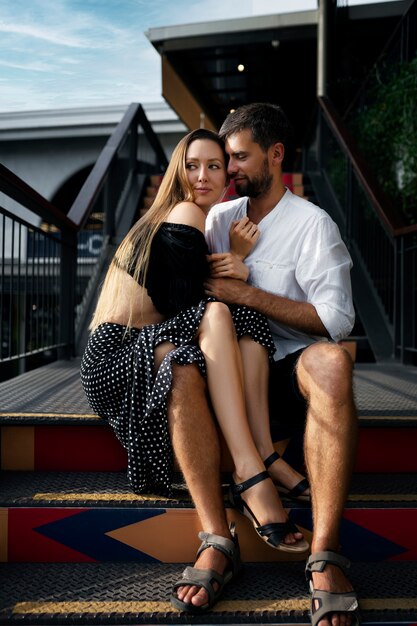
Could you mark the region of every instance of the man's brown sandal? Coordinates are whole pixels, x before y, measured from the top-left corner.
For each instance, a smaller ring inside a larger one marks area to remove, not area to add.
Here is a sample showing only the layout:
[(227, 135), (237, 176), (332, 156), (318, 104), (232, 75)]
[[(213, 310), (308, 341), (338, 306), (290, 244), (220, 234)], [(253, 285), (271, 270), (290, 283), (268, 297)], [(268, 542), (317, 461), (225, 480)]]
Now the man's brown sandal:
[[(224, 589), (225, 585), (231, 581), (240, 571), (242, 567), (238, 537), (235, 531), (235, 525), (233, 522), (230, 526), (231, 539), (226, 538), (205, 532), (200, 532), (198, 536), (202, 543), (197, 553), (196, 560), (202, 552), (208, 548), (212, 547), (224, 554), (229, 560), (229, 566), (222, 575), (211, 569), (201, 569), (193, 567), (186, 567), (180, 580), (174, 584), (170, 600), (172, 605), (176, 608), (183, 611), (194, 613), (202, 613), (212, 608), (219, 599)], [(179, 599), (176, 593), (177, 589), (184, 586), (196, 586), (206, 590), (208, 597), (208, 602), (201, 606), (196, 606), (190, 603), (186, 603)]]
[(323, 572), (328, 563), (338, 566), (346, 575), (346, 571), (350, 566), (350, 561), (341, 555), (333, 551), (329, 550), (320, 552), (314, 553), (308, 558), (305, 570), (306, 578), (309, 583), (311, 594), (311, 626), (316, 626), (323, 619), (333, 613), (348, 613), (352, 614), (352, 626), (359, 626), (360, 622), (359, 608), (357, 596), (354, 591), (336, 593), (317, 589), (314, 589), (312, 577), (313, 572)]

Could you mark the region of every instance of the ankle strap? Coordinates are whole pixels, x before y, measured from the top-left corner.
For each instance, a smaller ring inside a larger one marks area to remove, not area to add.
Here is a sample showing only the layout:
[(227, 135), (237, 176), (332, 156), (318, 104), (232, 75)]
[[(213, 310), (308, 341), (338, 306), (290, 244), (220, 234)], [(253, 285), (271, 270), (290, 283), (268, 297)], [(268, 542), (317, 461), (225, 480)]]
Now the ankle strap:
[(274, 451), (271, 455), (267, 457), (264, 461), (265, 468), (267, 469), (276, 461), (281, 458), (281, 455), (276, 451)]
[(327, 550), (311, 554), (307, 561), (305, 572), (307, 580), (310, 580), (313, 572), (323, 572), (327, 564), (332, 564), (338, 566), (346, 575), (346, 571), (350, 566), (350, 561), (342, 555), (331, 550)]
[(233, 491), (235, 494), (239, 494), (245, 491), (251, 487), (263, 481), (263, 480), (270, 479), (270, 475), (267, 471), (263, 471), (247, 480), (241, 483), (235, 484), (233, 486)]

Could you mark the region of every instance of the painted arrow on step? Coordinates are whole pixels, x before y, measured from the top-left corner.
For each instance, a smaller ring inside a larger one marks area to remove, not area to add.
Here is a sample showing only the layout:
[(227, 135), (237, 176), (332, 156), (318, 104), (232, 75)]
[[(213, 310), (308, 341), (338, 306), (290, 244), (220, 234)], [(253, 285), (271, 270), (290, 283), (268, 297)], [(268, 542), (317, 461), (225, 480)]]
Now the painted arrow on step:
[(111, 535), (112, 531), (136, 524), (138, 533), (140, 534), (140, 524), (149, 519), (165, 514), (165, 509), (148, 509), (142, 510), (122, 508), (99, 508), (101, 509), (85, 510), (64, 518), (45, 524), (34, 529), (42, 535), (91, 558), (97, 561), (127, 561), (156, 562), (155, 558), (149, 555), (146, 549), (141, 551), (120, 541)]
[[(346, 510), (342, 519), (340, 537), (343, 554), (352, 561), (385, 561), (399, 558), (409, 550), (405, 544), (409, 541), (415, 543), (414, 537), (411, 533), (401, 535), (401, 544), (399, 534), (388, 534), (387, 530), (388, 522), (387, 517), (399, 519), (401, 514), (413, 512), (409, 510), (397, 510), (366, 509), (362, 510)], [(307, 509), (292, 509), (290, 517), (295, 523), (308, 529), (312, 529), (311, 510)], [(411, 524), (416, 524), (416, 520), (409, 519), (406, 525), (411, 528)]]

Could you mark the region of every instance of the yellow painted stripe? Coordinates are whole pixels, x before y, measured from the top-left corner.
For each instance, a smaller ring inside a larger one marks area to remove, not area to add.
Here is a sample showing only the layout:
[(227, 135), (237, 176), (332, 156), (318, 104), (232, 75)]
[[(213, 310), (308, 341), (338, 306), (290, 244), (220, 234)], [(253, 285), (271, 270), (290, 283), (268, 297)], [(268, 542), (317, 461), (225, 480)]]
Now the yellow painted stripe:
[(359, 495), (352, 494), (354, 495), (349, 495), (348, 500), (351, 501), (356, 501), (360, 502), (373, 501), (398, 502), (405, 501), (409, 502), (413, 502), (417, 501), (417, 494), (357, 494)]
[[(140, 495), (132, 493), (79, 493), (57, 492), (47, 492), (45, 493), (38, 493), (33, 495), (32, 499), (36, 501), (48, 500), (49, 501), (71, 501), (75, 500), (90, 501), (132, 501), (136, 502), (141, 501), (181, 501), (191, 502), (190, 496), (186, 494), (173, 498), (166, 497), (162, 498), (158, 495), (148, 494), (144, 494)], [(350, 494), (348, 500), (354, 502), (378, 501), (391, 502), (417, 502), (417, 494)]]
[(8, 412), (0, 413), (0, 417), (30, 417), (34, 418), (51, 417), (74, 418), (88, 418), (101, 419), (98, 415), (94, 414), (90, 414), (58, 413), (20, 413)]
[(113, 501), (132, 501), (136, 502), (143, 501), (160, 501), (161, 499), (164, 501), (176, 501), (185, 499), (190, 502), (190, 497), (172, 498), (161, 498), (161, 496), (149, 494), (141, 495), (131, 493), (61, 493), (38, 493), (34, 495), (32, 499), (36, 501), (48, 500), (49, 501), (71, 501), (75, 500), (88, 501), (105, 501), (109, 500)]
[[(23, 602), (16, 604), (13, 610), (13, 614), (35, 614), (46, 613), (51, 614), (74, 613), (137, 613), (176, 612), (169, 602), (142, 602), (138, 601), (122, 602), (70, 602)], [(302, 610), (307, 610), (309, 605), (308, 600), (286, 600), (282, 601), (270, 600), (246, 601), (219, 601), (213, 609), (214, 612), (257, 611)]]
[(399, 415), (359, 415), (359, 419), (368, 420), (366, 419), (381, 421), (393, 421), (391, 420), (399, 421), (406, 420), (404, 421), (411, 420), (417, 420), (417, 415), (397, 416)]
[[(169, 602), (144, 602), (139, 601), (117, 602), (72, 601), (64, 602), (39, 601), (35, 602), (19, 602), (13, 608), (13, 615), (31, 615), (44, 613), (49, 614), (79, 613), (90, 614), (111, 613), (115, 614), (130, 613), (141, 613), (176, 612)], [(245, 600), (219, 601), (211, 611), (215, 612), (228, 612), (233, 613), (238, 611), (242, 612), (287, 611), (305, 611), (309, 609), (309, 598), (278, 600), (267, 599), (263, 600)], [(360, 609), (365, 610), (383, 610), (387, 611), (406, 610), (417, 610), (417, 598), (378, 598), (376, 599), (360, 599)]]
[[(50, 417), (77, 418), (90, 418), (101, 419), (98, 415), (94, 414), (68, 413), (38, 413), (4, 412), (0, 412), (0, 417)], [(366, 419), (381, 421), (402, 421), (417, 420), (417, 415), (400, 416), (392, 415), (361, 415), (359, 419), (368, 420)]]

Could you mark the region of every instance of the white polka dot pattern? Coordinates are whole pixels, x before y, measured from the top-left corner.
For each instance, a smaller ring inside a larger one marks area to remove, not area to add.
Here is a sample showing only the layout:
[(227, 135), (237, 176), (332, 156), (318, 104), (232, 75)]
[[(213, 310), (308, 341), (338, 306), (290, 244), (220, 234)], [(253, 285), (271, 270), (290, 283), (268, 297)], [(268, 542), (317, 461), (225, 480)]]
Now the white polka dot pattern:
[[(205, 362), (201, 350), (193, 340), (203, 316), (207, 301), (202, 301), (199, 305), (185, 310), (165, 322), (127, 331), (125, 326), (113, 323), (105, 323), (99, 326), (90, 337), (81, 364), (81, 378), (84, 389), (92, 409), (112, 426), (118, 438), (128, 453), (128, 478), (135, 493), (156, 493), (167, 496), (171, 495), (173, 463), (173, 453), (168, 429), (167, 412), (167, 398), (172, 382), (172, 362), (182, 365), (195, 363), (205, 377)], [(267, 321), (264, 317), (249, 309), (242, 307), (231, 307), (238, 338), (247, 335), (268, 348), (271, 358), (275, 350)], [(156, 375), (154, 375), (154, 348), (167, 340), (177, 347), (165, 357)]]

